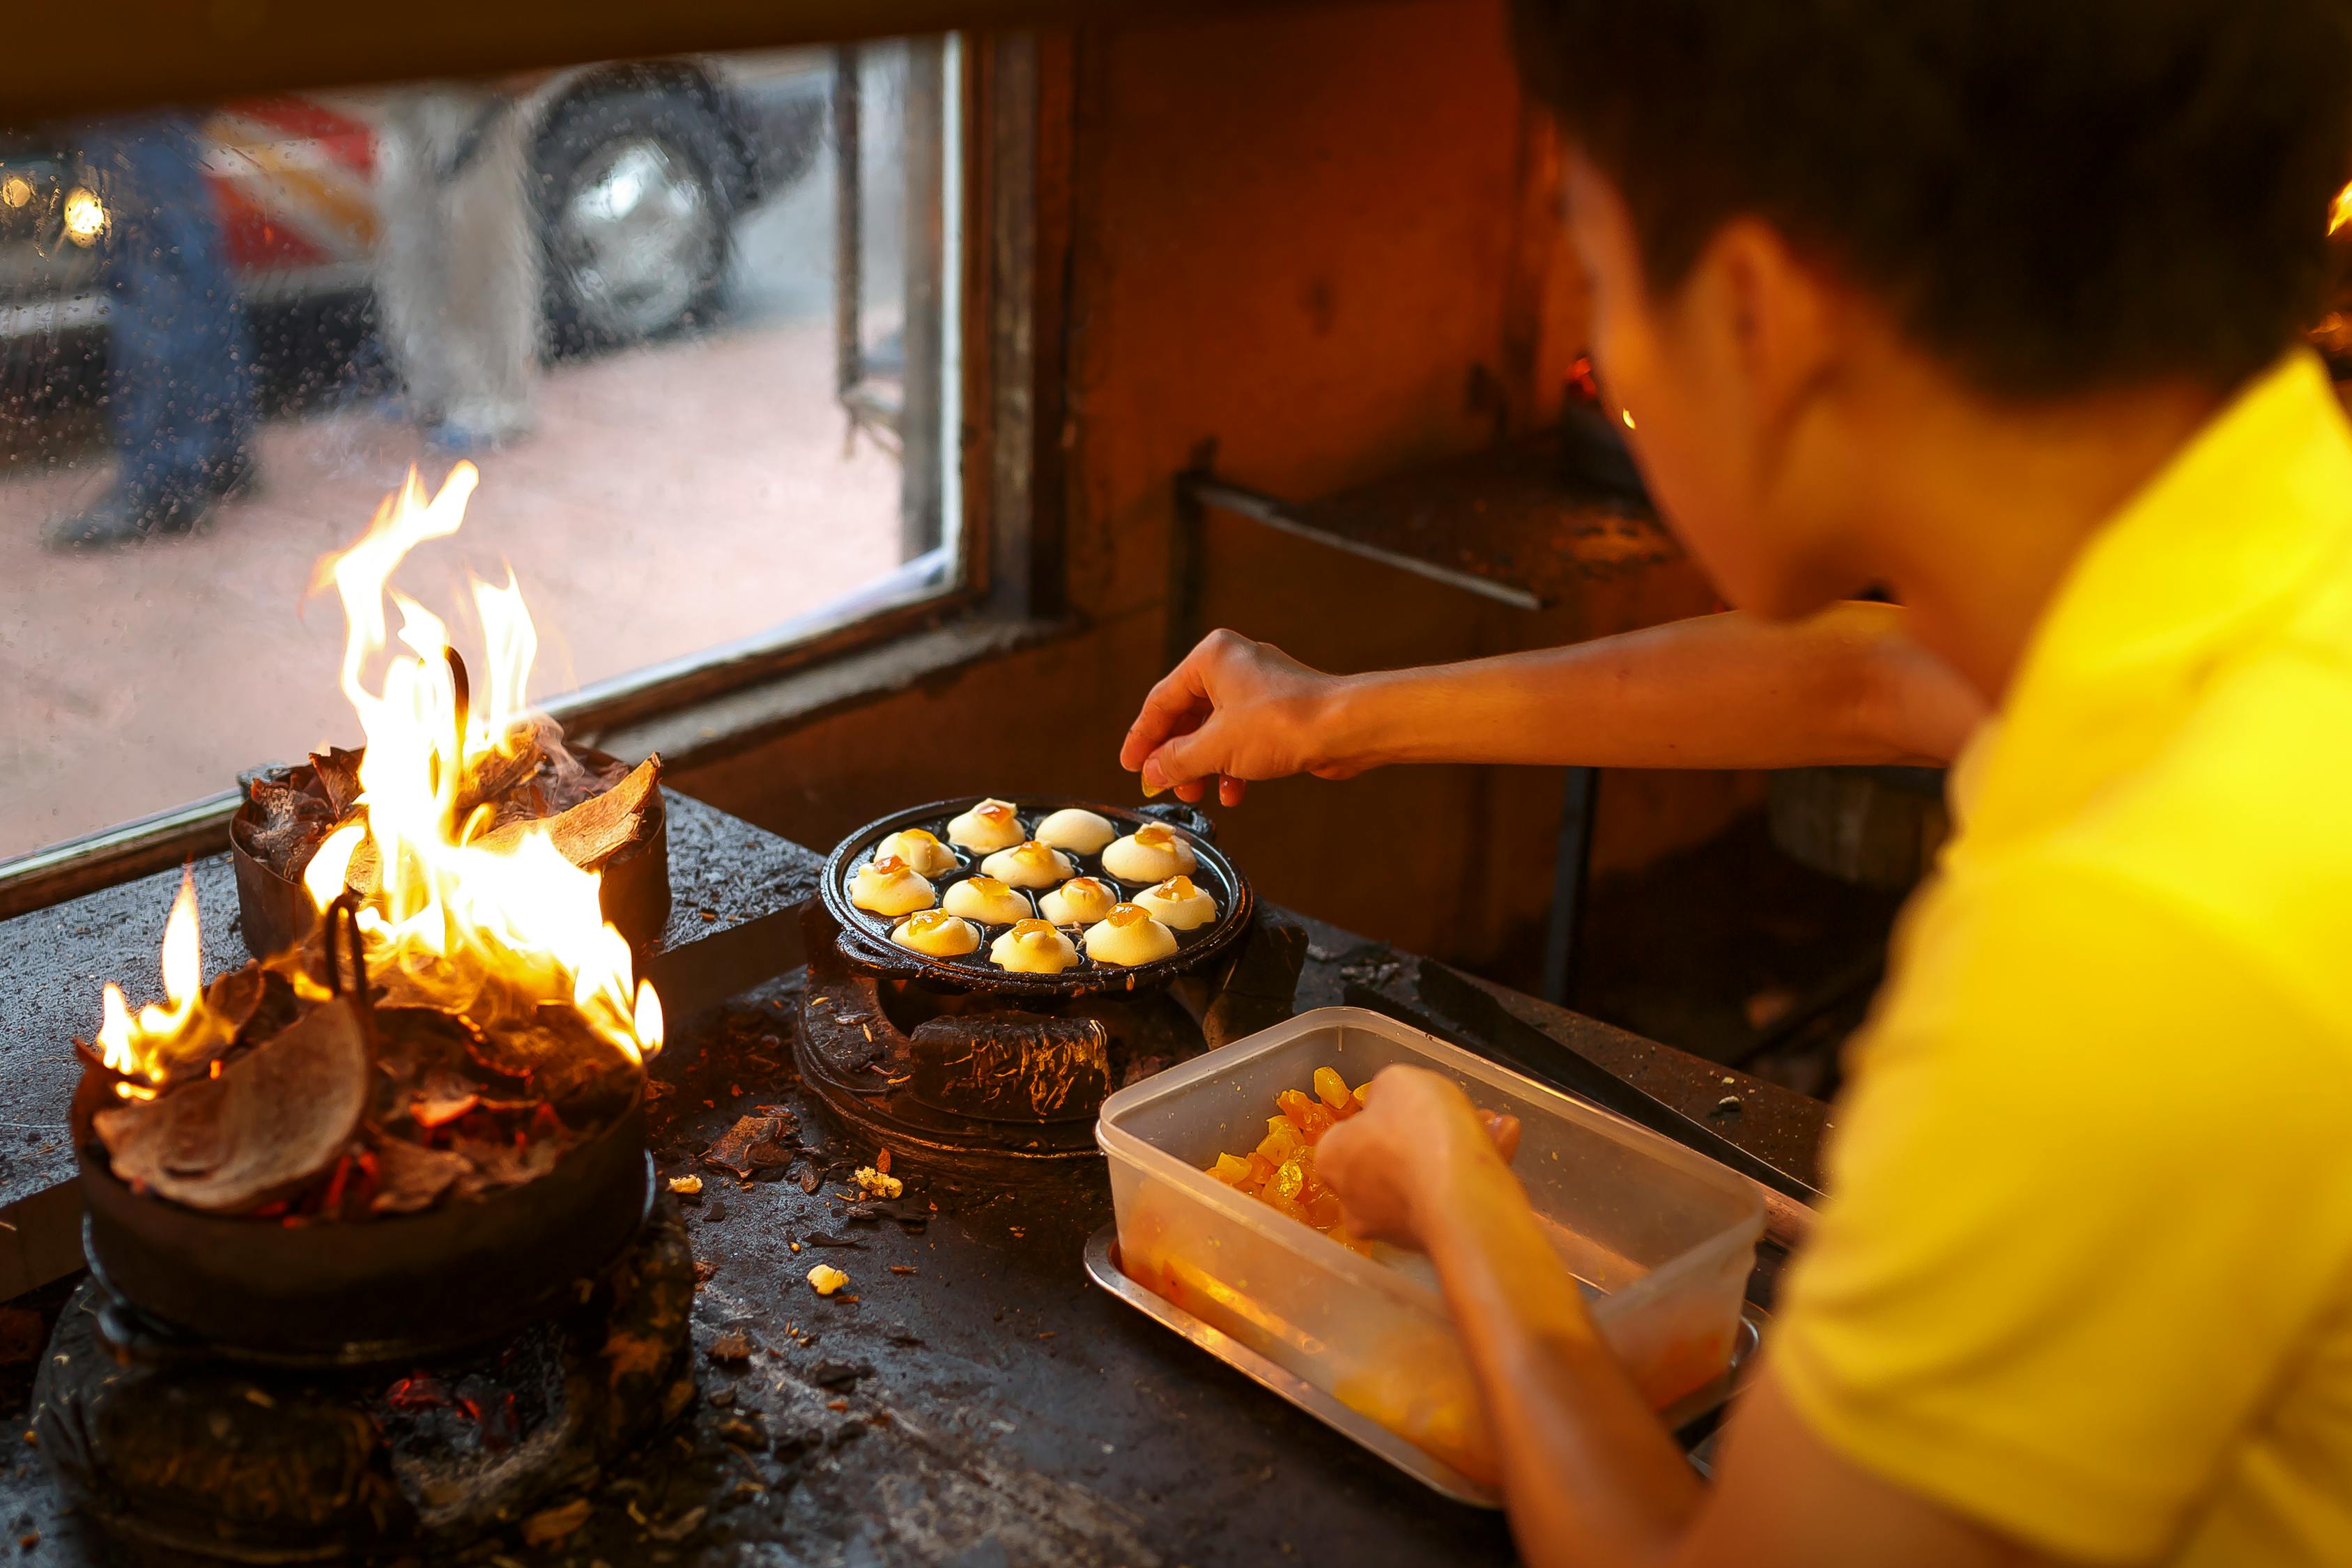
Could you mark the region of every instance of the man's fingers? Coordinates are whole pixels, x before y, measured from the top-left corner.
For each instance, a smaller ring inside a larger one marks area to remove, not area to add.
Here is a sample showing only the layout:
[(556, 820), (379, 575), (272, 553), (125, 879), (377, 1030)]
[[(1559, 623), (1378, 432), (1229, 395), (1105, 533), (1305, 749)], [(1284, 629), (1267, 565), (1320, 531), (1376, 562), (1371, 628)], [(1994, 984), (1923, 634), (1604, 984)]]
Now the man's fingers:
[[(1213, 713), (1198, 727), (1165, 739), (1144, 759), (1140, 770), (1141, 784), (1148, 792), (1176, 785), (1187, 785), (1223, 772), (1225, 726), (1222, 715)], [(1197, 792), (1182, 798), (1198, 799)]]
[(1243, 803), (1247, 788), (1247, 781), (1231, 776), (1221, 776), (1219, 783), (1219, 794), (1221, 804), (1228, 807), (1237, 806)]
[(1120, 766), (1138, 771), (1155, 749), (1171, 735), (1193, 728), (1212, 707), (1206, 679), (1205, 665), (1216, 655), (1210, 640), (1202, 641), (1150, 690), (1121, 746)]
[(1514, 1114), (1481, 1110), (1478, 1113), (1486, 1132), (1504, 1162), (1508, 1164), (1515, 1156), (1522, 1131), (1520, 1120)]
[(1139, 770), (1150, 754), (1169, 739), (1193, 730), (1214, 710), (1207, 698), (1194, 698), (1154, 707), (1148, 703), (1146, 710), (1140, 713), (1121, 743), (1120, 765), (1131, 771)]

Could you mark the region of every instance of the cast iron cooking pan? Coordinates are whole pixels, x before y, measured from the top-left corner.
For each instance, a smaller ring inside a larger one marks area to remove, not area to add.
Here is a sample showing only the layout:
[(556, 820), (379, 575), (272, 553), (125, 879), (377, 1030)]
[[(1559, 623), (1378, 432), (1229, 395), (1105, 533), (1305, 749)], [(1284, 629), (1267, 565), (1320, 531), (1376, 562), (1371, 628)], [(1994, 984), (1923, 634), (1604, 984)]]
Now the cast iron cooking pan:
[[(1249, 924), (1255, 903), (1248, 882), (1210, 839), (1214, 828), (1205, 816), (1181, 805), (1129, 808), (1065, 796), (998, 797), (1013, 800), (1026, 832), (1053, 811), (1075, 806), (1107, 817), (1124, 836), (1149, 823), (1171, 828), (1184, 838), (1199, 861), (1192, 879), (1216, 900), (1220, 918), (1194, 931), (1175, 932), (1179, 949), (1167, 958), (1130, 967), (1098, 964), (1082, 954), (1078, 965), (1056, 974), (1012, 973), (988, 962), (988, 947), (1007, 927), (983, 924), (978, 950), (958, 958), (933, 958), (899, 946), (889, 940), (896, 921), (856, 908), (848, 898), (849, 880), (872, 857), (881, 839), (908, 828), (925, 828), (947, 845), (947, 823), (984, 797), (971, 795), (913, 807), (869, 823), (846, 837), (828, 858), (822, 889), (826, 910), (840, 926), (845, 954), (884, 973), (951, 989), (1043, 997), (1079, 995), (1150, 988), (1200, 968), (1230, 948)], [(929, 879), (943, 898), (951, 883), (976, 873), (983, 855), (950, 845), (961, 866)], [(1098, 857), (1066, 852), (1076, 864), (1076, 874), (1097, 877), (1130, 898), (1150, 884), (1124, 882), (1103, 872)]]

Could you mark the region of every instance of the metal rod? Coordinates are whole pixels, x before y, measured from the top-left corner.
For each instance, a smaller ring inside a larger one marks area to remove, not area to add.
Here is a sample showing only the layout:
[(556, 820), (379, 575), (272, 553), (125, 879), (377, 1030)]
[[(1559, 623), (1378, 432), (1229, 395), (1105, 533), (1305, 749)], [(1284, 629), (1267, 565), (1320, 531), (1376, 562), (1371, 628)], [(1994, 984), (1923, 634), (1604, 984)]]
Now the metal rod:
[(832, 104), (835, 195), (835, 301), (837, 395), (845, 398), (863, 378), (862, 324), (862, 175), (860, 143), (860, 50), (854, 43), (835, 49)]
[(1547, 933), (1541, 994), (1548, 1000), (1567, 1006), (1574, 987), (1586, 897), (1599, 771), (1591, 766), (1572, 766), (1565, 770), (1563, 805), (1556, 848), (1554, 890)]
[(943, 424), (945, 213), (947, 133), (946, 55), (942, 42), (934, 37), (907, 42), (902, 135), (905, 216), (902, 336), (904, 354), (900, 455), (901, 561), (920, 557), (941, 542), (946, 439)]
[(1186, 480), (1185, 490), (1195, 502), (1241, 515), (1261, 524), (1522, 609), (1536, 610), (1545, 606), (1541, 597), (1527, 589), (1360, 541), (1299, 520), (1277, 499), (1222, 480), (1202, 477)]

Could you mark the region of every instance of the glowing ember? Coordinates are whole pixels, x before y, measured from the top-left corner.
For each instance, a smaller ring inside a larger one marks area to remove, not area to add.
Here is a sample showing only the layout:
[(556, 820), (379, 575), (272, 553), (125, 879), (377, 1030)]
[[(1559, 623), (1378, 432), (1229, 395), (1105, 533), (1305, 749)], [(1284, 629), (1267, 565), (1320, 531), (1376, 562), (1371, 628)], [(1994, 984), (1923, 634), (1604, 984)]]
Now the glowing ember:
[[(364, 818), (344, 823), (318, 847), (301, 880), (322, 912), (352, 881), (373, 893), (359, 917), (370, 978), (387, 1006), (425, 1006), (462, 1015), (482, 1030), (528, 1026), (542, 1004), (566, 1004), (598, 1036), (638, 1063), (660, 1048), (663, 1024), (653, 987), (635, 979), (629, 943), (602, 915), (598, 875), (569, 861), (541, 823), (507, 824), (491, 835), (493, 812), (467, 786), (528, 749), (537, 722), (526, 696), (538, 638), (518, 587), (473, 583), (471, 598), (483, 632), (485, 682), (469, 692), (456, 671), (445, 621), (390, 585), (391, 576), (415, 545), (456, 533), (479, 475), (462, 461), (430, 498), (414, 469), (353, 547), (321, 563), (316, 586), (333, 585), (348, 623), (340, 680), (367, 738), (359, 773)], [(107, 986), (99, 1052), (125, 1098), (142, 1098), (180, 1072), (205, 1070), (236, 1030), (205, 1004), (194, 888), (184, 879), (163, 941), (164, 1003), (131, 1014), (116, 986)], [(327, 991), (288, 953), (271, 961), (308, 1001), (323, 1000)], [(398, 633), (389, 633), (386, 602), (400, 614)]]

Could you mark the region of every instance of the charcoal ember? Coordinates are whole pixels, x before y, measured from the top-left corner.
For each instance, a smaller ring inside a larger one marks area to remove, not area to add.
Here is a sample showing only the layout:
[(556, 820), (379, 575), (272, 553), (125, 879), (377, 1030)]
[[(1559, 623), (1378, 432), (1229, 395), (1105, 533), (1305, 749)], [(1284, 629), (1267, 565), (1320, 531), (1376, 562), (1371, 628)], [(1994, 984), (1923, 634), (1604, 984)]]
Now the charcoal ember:
[(276, 1036), (292, 1024), (299, 1014), (300, 1004), (290, 978), (276, 969), (264, 969), (261, 973), (261, 991), (257, 1001), (247, 1014), (238, 1032), (239, 1044), (249, 1044)]
[(205, 990), (205, 1010), (225, 1022), (226, 1031), (208, 1038), (206, 1048), (182, 1056), (177, 1069), (183, 1076), (191, 1076), (239, 1046), (275, 1036), (293, 1022), (299, 1007), (290, 982), (255, 960), (219, 975)]
[(629, 764), (615, 759), (595, 761), (581, 756), (564, 742), (562, 731), (555, 721), (543, 716), (536, 716), (536, 738), (545, 763), (535, 782), (549, 815), (571, 808), (613, 788), (630, 773)]
[(352, 814), (362, 790), (359, 771), (364, 753), (361, 751), (330, 746), (325, 752), (311, 753), (310, 759), (331, 821), (340, 822)]
[(206, 1009), (223, 1020), (232, 1037), (243, 1030), (261, 1005), (266, 987), (265, 972), (258, 961), (249, 961), (242, 967), (224, 973), (205, 988), (204, 1000)]
[(279, 1034), (224, 1064), (219, 1073), (168, 1088), (153, 1100), (135, 1101), (98, 1112), (93, 1122), (118, 1177), (170, 1200), (209, 1213), (240, 1214), (298, 1193), (326, 1172), (341, 1154), (360, 1125), (370, 1089), (366, 1039), (351, 1004), (338, 998), (318, 1004)]
[(408, 1114), (418, 1127), (430, 1131), (455, 1121), (483, 1105), (483, 1099), (478, 1087), (448, 1068), (432, 1068), (409, 1095)]
[(468, 1047), (469, 1058), (478, 1068), (495, 1077), (528, 1084), (534, 1094), (560, 1107), (575, 1119), (609, 1114), (634, 1091), (640, 1075), (636, 1064), (600, 1034), (568, 1003), (540, 1004), (528, 1017), (502, 1019), (488, 1025)]
[(334, 826), (335, 815), (327, 802), (309, 791), (281, 779), (260, 774), (247, 782), (247, 794), (253, 816), (246, 848), (258, 859), (289, 873), (306, 863)]
[(560, 808), (551, 804), (542, 784), (536, 781), (528, 781), (509, 790), (491, 805), (488, 818), (478, 826), (477, 837), (489, 837), (501, 830), (522, 824), (534, 823), (557, 815)]
[(799, 1157), (789, 1144), (794, 1122), (788, 1113), (743, 1116), (700, 1156), (705, 1165), (731, 1172), (742, 1180), (750, 1180), (757, 1170), (787, 1168)]
[[(661, 764), (658, 755), (649, 758), (614, 784), (537, 824), (570, 862), (585, 869), (599, 869), (624, 848), (651, 837), (660, 804), (658, 791)], [(478, 841), (487, 849), (508, 850), (520, 843), (534, 825), (515, 823), (495, 829)]]
[(456, 803), (457, 818), (461, 821), (481, 805), (501, 800), (538, 772), (544, 759), (537, 731), (528, 724), (516, 724), (491, 752), (473, 762), (457, 794)]
[[(411, 1118), (419, 1097), (441, 1099), (446, 1095), (428, 1093), (427, 1083), (446, 1090), (462, 1082), (478, 1090), (473, 1069), (473, 1053), (480, 1040), (480, 1031), (462, 1016), (428, 1006), (379, 1005), (374, 1011), (377, 1077), (371, 1112), (378, 1123), (391, 1126)], [(512, 1092), (514, 1085), (501, 1085), (504, 1091)]]
[(477, 1170), (472, 1161), (455, 1152), (431, 1149), (394, 1137), (383, 1137), (375, 1143), (377, 1188), (369, 1203), (373, 1213), (413, 1213), (430, 1207), (450, 1191), (456, 1184)]
[(459, 1196), (472, 1196), (489, 1190), (523, 1184), (545, 1175), (554, 1168), (563, 1152), (558, 1141), (548, 1138), (527, 1138), (521, 1142), (462, 1137), (452, 1140), (450, 1152), (464, 1158), (472, 1169), (457, 1176), (455, 1186)]

